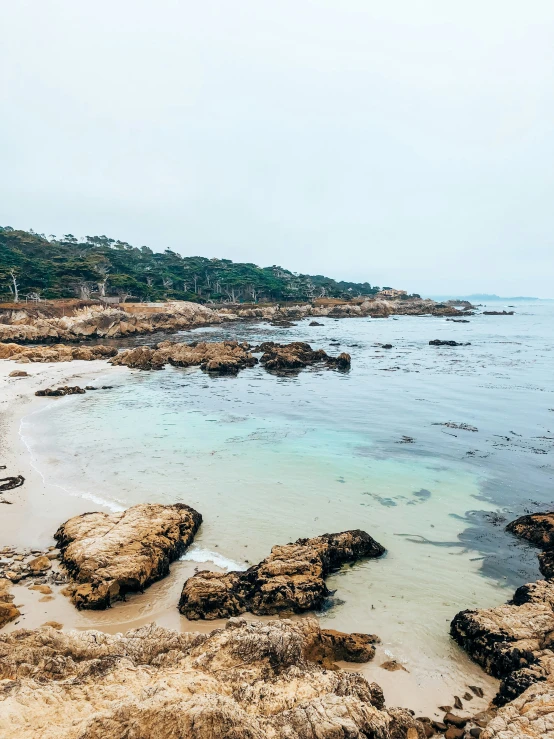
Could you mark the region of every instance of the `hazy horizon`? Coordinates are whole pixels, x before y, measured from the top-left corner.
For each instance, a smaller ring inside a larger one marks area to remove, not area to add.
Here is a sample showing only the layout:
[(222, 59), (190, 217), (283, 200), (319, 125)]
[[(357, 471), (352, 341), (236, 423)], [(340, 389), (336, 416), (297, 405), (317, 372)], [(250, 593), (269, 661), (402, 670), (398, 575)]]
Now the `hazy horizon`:
[(0, 224), (44, 233), (103, 234), (141, 246), (266, 265), (279, 264), (294, 271), (398, 287), (428, 295), (490, 293), (554, 298), (553, 196), (554, 4), (540, 0), (525, 8), (517, 2), (442, 4), (431, 0), (382, 2), (313, 0), (237, 0), (134, 2), (79, 4), (64, 0), (3, 4), (4, 37), (0, 52), (0, 81), (3, 103), (0, 131), (3, 175), (0, 186)]

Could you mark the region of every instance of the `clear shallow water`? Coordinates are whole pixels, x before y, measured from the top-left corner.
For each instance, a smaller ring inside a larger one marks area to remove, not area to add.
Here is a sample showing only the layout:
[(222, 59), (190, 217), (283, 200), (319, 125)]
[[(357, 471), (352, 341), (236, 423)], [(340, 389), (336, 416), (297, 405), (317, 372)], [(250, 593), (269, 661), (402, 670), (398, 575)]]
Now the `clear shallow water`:
[[(211, 378), (197, 369), (127, 374), (113, 390), (48, 402), (48, 412), (35, 414), (24, 423), (24, 432), (43, 472), (49, 480), (116, 510), (141, 501), (186, 502), (201, 511), (205, 520), (189, 558), (199, 562), (213, 552), (223, 564), (230, 560), (244, 567), (268, 555), (271, 545), (331, 531), (362, 527), (388, 548), (382, 560), (361, 562), (334, 575), (328, 584), (337, 591), (321, 619), (336, 628), (379, 633), (388, 652), (405, 663), (413, 674), (441, 680), (465, 659), (448, 639), (448, 622), (461, 609), (504, 602), (515, 586), (538, 576), (535, 553), (504, 533), (504, 519), (553, 504), (554, 398), (552, 380), (554, 303), (515, 304), (516, 316), (474, 316), (467, 325), (430, 317), (400, 317), (396, 319), (319, 319), (325, 326), (309, 328), (307, 320), (288, 330), (257, 324), (230, 325), (181, 333), (183, 340), (306, 340), (333, 353), (348, 351), (352, 356), (352, 371), (307, 370), (295, 377), (277, 378), (258, 367), (231, 378)], [(438, 348), (427, 345), (434, 338), (472, 342), (470, 347)], [(470, 424), (479, 431), (459, 430), (440, 425), (449, 422)], [(158, 335), (134, 343), (153, 343), (162, 339)], [(392, 351), (379, 348), (378, 342), (394, 344)]]

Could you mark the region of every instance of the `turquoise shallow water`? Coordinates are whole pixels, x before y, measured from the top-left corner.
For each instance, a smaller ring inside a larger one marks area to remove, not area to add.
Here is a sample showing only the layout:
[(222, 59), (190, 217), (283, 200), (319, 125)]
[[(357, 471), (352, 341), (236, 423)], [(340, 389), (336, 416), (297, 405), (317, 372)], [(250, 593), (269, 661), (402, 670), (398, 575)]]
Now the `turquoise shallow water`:
[[(311, 328), (306, 321), (286, 330), (259, 324), (229, 325), (180, 334), (185, 339), (306, 340), (333, 353), (348, 351), (352, 356), (352, 371), (307, 370), (294, 377), (277, 378), (257, 367), (232, 378), (210, 378), (197, 369), (128, 374), (117, 379), (113, 390), (64, 399), (24, 421), (24, 432), (46, 478), (115, 510), (141, 501), (186, 502), (202, 512), (205, 522), (189, 557), (199, 561), (213, 558), (246, 567), (267, 555), (272, 545), (331, 531), (362, 527), (387, 547), (387, 555), (379, 561), (362, 562), (331, 577), (330, 585), (337, 591), (321, 618), (336, 628), (379, 633), (389, 653), (404, 661), (416, 675), (432, 671), (439, 681), (461, 655), (448, 639), (448, 621), (462, 608), (491, 605), (507, 600), (514, 587), (538, 575), (535, 553), (504, 533), (504, 522), (523, 512), (553, 505), (554, 396), (552, 383), (554, 303), (516, 304), (514, 317), (474, 316), (469, 324), (456, 324), (432, 317), (400, 317), (396, 319), (320, 319), (324, 326)], [(472, 342), (470, 347), (436, 348), (427, 343), (436, 337)], [(458, 430), (441, 424), (449, 422), (470, 424), (478, 431)], [(393, 350), (383, 350), (378, 343), (393, 343)], [(134, 343), (156, 342), (160, 336)]]

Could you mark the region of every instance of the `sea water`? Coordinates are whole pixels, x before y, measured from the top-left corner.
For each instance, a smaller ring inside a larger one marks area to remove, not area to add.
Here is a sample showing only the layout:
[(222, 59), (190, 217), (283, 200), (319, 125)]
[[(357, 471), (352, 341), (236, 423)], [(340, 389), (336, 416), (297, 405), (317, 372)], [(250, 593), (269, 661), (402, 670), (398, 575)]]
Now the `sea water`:
[[(141, 502), (186, 503), (201, 511), (205, 522), (185, 558), (226, 568), (245, 568), (267, 556), (272, 546), (304, 537), (356, 528), (364, 529), (388, 549), (384, 558), (359, 562), (330, 577), (327, 584), (335, 592), (319, 615), (324, 626), (379, 634), (385, 654), (400, 660), (415, 678), (443, 680), (464, 658), (448, 636), (449, 621), (462, 608), (493, 606), (508, 599), (516, 586), (539, 576), (535, 552), (504, 532), (506, 522), (523, 513), (553, 505), (554, 387), (552, 383), (554, 302), (515, 303), (515, 316), (473, 316), (464, 324), (430, 316), (380, 319), (318, 319), (324, 325), (311, 328), (306, 320), (288, 329), (260, 323), (233, 323), (177, 334), (182, 341), (236, 339), (250, 342), (303, 340), (330, 353), (349, 352), (353, 358), (350, 372), (313, 368), (285, 377), (269, 374), (260, 366), (242, 371), (237, 377), (211, 377), (197, 368), (145, 372), (135, 371), (118, 377), (114, 389), (49, 401), (48, 412), (34, 414), (23, 423), (24, 434), (46, 479), (113, 511)], [(470, 342), (469, 346), (437, 347), (428, 345), (433, 338)], [(167, 337), (152, 336), (125, 343), (153, 343)], [(513, 310), (503, 305), (491, 304), (490, 310)]]

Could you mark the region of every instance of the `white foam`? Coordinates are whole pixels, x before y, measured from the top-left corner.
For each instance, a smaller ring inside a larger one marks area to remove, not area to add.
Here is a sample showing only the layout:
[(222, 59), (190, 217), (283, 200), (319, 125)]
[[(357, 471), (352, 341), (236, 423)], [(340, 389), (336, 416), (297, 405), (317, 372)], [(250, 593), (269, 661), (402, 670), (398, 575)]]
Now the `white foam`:
[(205, 563), (210, 562), (223, 569), (228, 570), (237, 570), (242, 571), (247, 569), (247, 565), (238, 563), (218, 553), (197, 547), (191, 547), (185, 554), (180, 557), (181, 560), (190, 561), (201, 563)]

